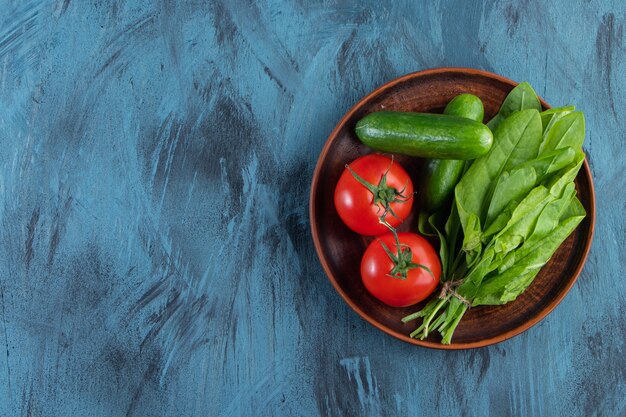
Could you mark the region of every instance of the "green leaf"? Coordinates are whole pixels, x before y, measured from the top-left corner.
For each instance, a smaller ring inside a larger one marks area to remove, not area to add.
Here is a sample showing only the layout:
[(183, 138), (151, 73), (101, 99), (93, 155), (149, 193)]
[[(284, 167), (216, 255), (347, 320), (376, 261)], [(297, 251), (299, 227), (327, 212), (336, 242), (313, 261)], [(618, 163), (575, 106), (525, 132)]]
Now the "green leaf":
[(450, 278), (454, 270), (454, 265), (457, 264), (461, 248), (459, 247), (461, 235), (460, 237), (461, 226), (456, 203), (453, 201), (450, 215), (445, 225), (444, 231), (446, 236), (448, 247), (448, 260), (446, 268), (446, 279)]
[(483, 243), (493, 242), (497, 253), (503, 256), (516, 247), (528, 237), (535, 226), (542, 211), (546, 206), (562, 196), (572, 192), (574, 186), (573, 181), (581, 165), (585, 155), (578, 153), (576, 161), (556, 173), (549, 183), (535, 187), (519, 204), (513, 200), (506, 209), (500, 213), (483, 234)]
[(532, 231), (541, 212), (546, 205), (555, 199), (546, 188), (542, 186), (538, 186), (533, 189), (520, 203), (513, 211), (511, 217), (505, 226), (491, 241), (496, 252), (503, 255), (519, 246)]
[(565, 215), (556, 228), (539, 240), (528, 240), (526, 244), (518, 249), (519, 255), (515, 257), (515, 263), (510, 267), (502, 272), (496, 272), (491, 274), (483, 280), (482, 284), (473, 298), (472, 305), (493, 305), (504, 304), (515, 299), (528, 287), (543, 265), (545, 265), (563, 242), (584, 218), (585, 212), (577, 198), (569, 198), (569, 203), (565, 211)]
[(464, 230), (464, 236), (462, 250), (468, 254), (467, 263), (472, 266), (477, 256), (479, 256), (481, 251), (481, 237), (482, 235), (480, 221), (478, 217), (473, 213), (469, 213)]
[[(550, 174), (554, 172), (562, 169), (573, 162), (576, 157), (576, 152), (571, 148), (567, 147), (549, 153), (545, 155), (522, 164), (510, 172), (506, 172), (501, 175), (494, 190), (493, 195), (487, 214), (486, 225), (486, 229), (483, 235), (483, 242), (485, 242), (486, 237), (501, 229), (504, 225), (502, 223), (503, 219), (510, 219), (510, 213), (517, 203), (523, 199), (534, 186), (540, 182)], [(509, 207), (508, 214), (504, 212), (504, 217), (500, 214)]]
[(459, 322), (468, 308), (468, 301), (472, 305), (491, 305), (504, 304), (517, 298), (532, 282), (539, 271), (585, 216), (585, 211), (576, 197), (574, 181), (584, 161), (582, 147), (585, 131), (584, 116), (572, 106), (550, 109), (540, 113), (541, 105), (536, 95), (527, 83), (522, 83), (510, 92), (497, 115), (488, 124), (494, 134), (494, 144), (487, 154), (473, 161), (466, 162), (464, 173), (456, 187), (452, 209), (443, 229), (441, 217), (428, 217), (428, 225), (438, 233), (440, 240), (446, 247), (441, 253), (446, 292), (442, 297), (431, 300), (422, 312), (415, 313), (406, 318), (424, 317), (424, 322), (410, 336), (425, 338), (430, 331), (437, 330), (442, 336), (442, 343), (449, 343)]
[(418, 217), (418, 229), (419, 233), (425, 236), (436, 236), (438, 235), (437, 231), (433, 229), (431, 225), (429, 224), (429, 220), (430, 214), (422, 210), (420, 210)]
[(499, 112), (503, 117), (507, 118), (513, 114), (514, 112), (529, 109), (534, 109), (541, 112), (541, 105), (535, 92), (528, 82), (522, 82), (515, 87), (507, 96), (502, 105)]
[(497, 128), (505, 119), (506, 118), (499, 113), (497, 113), (487, 124), (487, 125), (493, 133)]
[(532, 167), (535, 171), (537, 175), (538, 181), (542, 181), (545, 177), (554, 172), (561, 170), (576, 160), (577, 153), (572, 147), (565, 147), (544, 154), (533, 160), (527, 162), (519, 166), (518, 169), (521, 169), (525, 167)]
[[(464, 234), (463, 249), (469, 251), (477, 251), (477, 245), (481, 240), (481, 227), (484, 223), (491, 200), (492, 193), (499, 178), (503, 172), (529, 160), (536, 158), (541, 139), (541, 120), (539, 114), (536, 110), (522, 110), (514, 114), (503, 122), (496, 131), (494, 137), (494, 144), (489, 152), (484, 156), (474, 161), (455, 188), (455, 195), (460, 221)], [(475, 253), (469, 256), (475, 257)]]
[(504, 210), (499, 213), (497, 217), (493, 220), (482, 234), (482, 238), (483, 244), (487, 244), (491, 240), (492, 236), (502, 230), (507, 224), (510, 220), (514, 210), (518, 206), (519, 202), (513, 199)]
[(535, 185), (537, 178), (535, 169), (531, 166), (525, 166), (510, 172), (505, 172), (498, 178), (488, 210), (485, 225), (486, 223), (487, 229), (494, 219), (513, 201), (520, 201)]
[(568, 147), (575, 149), (580, 149), (584, 140), (585, 132), (585, 127), (584, 116), (582, 112), (571, 112), (558, 118), (554, 117), (545, 131), (543, 141), (539, 151), (541, 155), (561, 148)]
[[(569, 183), (565, 188), (562, 197), (552, 201), (547, 204), (540, 213), (533, 231), (525, 238), (524, 245), (518, 249), (507, 254), (499, 267), (498, 271), (502, 272), (509, 268), (515, 263), (517, 258), (523, 257), (527, 256), (528, 252), (535, 250), (535, 246), (539, 245), (543, 239), (551, 233), (559, 224), (559, 222), (563, 220), (562, 216), (575, 198), (575, 187), (573, 183)], [(582, 215), (585, 214), (583, 209)]]
[(472, 300), (474, 296), (480, 287), (485, 276), (498, 267), (498, 263), (494, 262), (495, 252), (492, 248), (487, 248), (472, 268), (468, 271), (463, 279), (463, 283), (459, 287), (457, 291), (460, 295), (469, 300)]
[(515, 112), (530, 109), (541, 111), (541, 105), (535, 92), (528, 82), (522, 82), (517, 86), (507, 95), (498, 113), (490, 121), (487, 126), (493, 131), (507, 118)]
[(448, 269), (449, 256), (447, 239), (442, 227), (441, 226), (444, 221), (445, 217), (444, 212), (440, 211), (435, 213), (428, 217), (428, 222), (431, 229), (435, 232), (439, 239), (440, 244), (439, 253), (443, 271), (443, 275), (442, 280), (446, 280)]
[(552, 108), (541, 112), (542, 123), (544, 131), (545, 131), (548, 125), (555, 115), (560, 116), (570, 113), (575, 110), (575, 106), (572, 105), (568, 106), (560, 107), (556, 108)]
[(551, 194), (557, 197), (561, 195), (566, 185), (575, 179), (583, 163), (585, 155), (579, 150), (573, 162), (562, 169), (556, 172), (545, 181), (546, 185), (549, 189)]
[(527, 242), (539, 241), (542, 239), (554, 230), (562, 219), (561, 217), (576, 195), (575, 183), (571, 182), (565, 186), (562, 196), (546, 205), (539, 216), (537, 223), (531, 235), (527, 238)]
[(567, 185), (572, 183), (578, 172), (584, 159), (584, 154), (579, 152), (572, 163), (555, 173), (547, 183), (533, 188), (523, 200), (516, 207), (514, 202), (494, 220), (490, 226), (483, 234), (483, 242), (489, 242), (487, 238), (497, 233), (493, 239), (497, 253), (505, 253), (518, 245), (529, 232), (529, 228), (534, 227), (537, 217), (546, 205), (557, 198), (561, 198)]

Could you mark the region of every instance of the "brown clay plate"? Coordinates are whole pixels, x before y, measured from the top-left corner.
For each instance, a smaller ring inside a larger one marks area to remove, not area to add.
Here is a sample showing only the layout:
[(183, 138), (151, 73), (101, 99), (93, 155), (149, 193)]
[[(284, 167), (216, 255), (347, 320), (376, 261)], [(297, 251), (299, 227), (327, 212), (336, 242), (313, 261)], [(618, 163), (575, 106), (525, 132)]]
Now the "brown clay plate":
[[(387, 306), (370, 295), (362, 284), (359, 270), (361, 257), (372, 238), (359, 236), (344, 225), (335, 211), (333, 200), (334, 188), (346, 164), (372, 151), (360, 143), (354, 132), (355, 123), (369, 112), (384, 110), (428, 112), (441, 113), (448, 102), (455, 96), (462, 93), (470, 93), (479, 96), (485, 106), (485, 122), (495, 115), (507, 94), (517, 83), (495, 74), (479, 70), (460, 68), (440, 68), (413, 73), (394, 80), (377, 89), (358, 102), (342, 119), (330, 135), (320, 155), (313, 177), (310, 200), (310, 217), (313, 240), (322, 265), (332, 284), (348, 305), (369, 323), (392, 336), (412, 344), (439, 349), (463, 349), (481, 347), (497, 343), (517, 335), (537, 323), (554, 309), (574, 284), (583, 267), (591, 244), (595, 220), (595, 198), (590, 169), (586, 160), (575, 181), (579, 197), (588, 215), (542, 269), (528, 289), (514, 301), (502, 306), (483, 306), (470, 309), (457, 328), (450, 345), (441, 345), (439, 335), (435, 334), (423, 341), (409, 338), (408, 334), (416, 327), (416, 322), (402, 324), (401, 318), (421, 308), (423, 304), (405, 308), (395, 308)], [(416, 178), (422, 161), (417, 158), (397, 156), (397, 160), (404, 166), (412, 178)], [(417, 231), (418, 195), (412, 214), (399, 229)], [(544, 108), (550, 107), (541, 99)]]

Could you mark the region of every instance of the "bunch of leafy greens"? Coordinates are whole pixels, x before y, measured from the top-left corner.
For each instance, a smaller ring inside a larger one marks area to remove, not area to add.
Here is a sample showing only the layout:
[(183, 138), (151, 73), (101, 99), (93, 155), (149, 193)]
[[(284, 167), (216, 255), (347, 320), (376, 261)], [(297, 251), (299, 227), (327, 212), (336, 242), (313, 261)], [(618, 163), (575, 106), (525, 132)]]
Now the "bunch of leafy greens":
[(522, 83), (510, 92), (497, 115), (487, 124), (494, 132), (494, 145), (488, 153), (467, 165), (466, 170), (456, 187), (454, 199), (448, 211), (431, 214), (427, 220), (440, 239), (440, 255), (443, 269), (441, 293), (421, 310), (404, 318), (406, 322), (422, 317), (422, 324), (410, 336), (423, 339), (435, 330), (441, 333), (443, 344), (449, 344), (456, 327), (469, 307), (483, 305), (500, 305), (515, 300), (531, 283), (541, 268), (587, 214), (576, 196), (574, 180), (584, 160), (582, 149), (585, 131), (583, 114), (571, 106), (551, 109), (541, 112), (541, 105), (535, 93), (528, 83)]

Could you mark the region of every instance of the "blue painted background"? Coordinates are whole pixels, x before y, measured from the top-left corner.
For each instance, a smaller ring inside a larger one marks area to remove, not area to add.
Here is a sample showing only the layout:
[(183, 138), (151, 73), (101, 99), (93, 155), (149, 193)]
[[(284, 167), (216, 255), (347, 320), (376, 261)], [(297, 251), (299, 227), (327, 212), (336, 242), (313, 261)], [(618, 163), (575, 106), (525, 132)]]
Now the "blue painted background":
[[(626, 143), (626, 3), (622, 1), (377, 1), (187, 1), (0, 1), (0, 416), (432, 416), (626, 416), (626, 238), (625, 233)], [(473, 351), (445, 352), (422, 349), (394, 340), (366, 324), (344, 304), (325, 277), (313, 249), (308, 224), (308, 190), (313, 169), (326, 137), (347, 109), (373, 88), (404, 73), (437, 66), (467, 66), (493, 71), (519, 81), (527, 80), (553, 105), (575, 104), (586, 113), (588, 137), (585, 146), (594, 174), (598, 208), (596, 238), (584, 272), (570, 294), (550, 316), (528, 332), (496, 346)]]

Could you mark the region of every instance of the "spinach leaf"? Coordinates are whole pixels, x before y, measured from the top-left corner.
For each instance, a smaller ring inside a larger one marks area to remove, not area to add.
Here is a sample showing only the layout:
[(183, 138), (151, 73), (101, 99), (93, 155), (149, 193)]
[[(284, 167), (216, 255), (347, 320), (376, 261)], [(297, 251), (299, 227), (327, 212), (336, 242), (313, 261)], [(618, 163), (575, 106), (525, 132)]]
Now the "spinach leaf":
[(499, 113), (497, 113), (487, 124), (487, 125), (490, 129), (492, 132), (496, 130), (499, 125), (504, 121), (505, 117), (503, 116)]
[(555, 199), (545, 187), (540, 185), (532, 190), (520, 203), (513, 211), (511, 217), (503, 229), (491, 240), (495, 251), (500, 254), (505, 254), (519, 246), (534, 228), (538, 217), (545, 206)]
[(514, 112), (529, 109), (534, 109), (541, 112), (541, 105), (535, 92), (528, 82), (522, 82), (515, 87), (508, 95), (501, 107), (499, 113), (506, 118), (512, 115)]
[(515, 299), (528, 287), (543, 265), (547, 263), (557, 249), (582, 220), (585, 216), (584, 209), (576, 197), (570, 198), (564, 198), (568, 203), (566, 213), (560, 220), (557, 227), (541, 239), (530, 240), (516, 251), (520, 253), (515, 258), (515, 262), (507, 269), (493, 273), (484, 279), (473, 299), (472, 305), (493, 305), (504, 304)]
[[(517, 205), (515, 199), (500, 213), (483, 233), (482, 240), (485, 244), (493, 239), (495, 247), (497, 253), (505, 253), (511, 250), (521, 243), (529, 231), (543, 207), (556, 198), (561, 198), (567, 185), (572, 183), (578, 172), (584, 159), (584, 155), (580, 150), (576, 155), (573, 162), (549, 177), (549, 181), (532, 189), (524, 199)], [(490, 237), (497, 233), (496, 237)]]
[(585, 156), (580, 153), (577, 157), (577, 161), (562, 170), (547, 186), (541, 185), (535, 187), (515, 208), (509, 207), (501, 213), (483, 235), (484, 241), (492, 245), (497, 255), (495, 259), (499, 262), (506, 254), (515, 249), (530, 235), (538, 223), (539, 217), (546, 206), (556, 199), (572, 196), (575, 188), (573, 181), (581, 166)]
[(500, 273), (512, 266), (519, 258), (527, 255), (530, 251), (534, 250), (534, 246), (550, 233), (558, 226), (559, 222), (563, 220), (563, 214), (570, 205), (575, 197), (575, 187), (573, 183), (569, 183), (564, 190), (563, 196), (548, 203), (540, 213), (533, 231), (526, 238), (523, 246), (518, 249), (507, 254), (498, 268)]
[(499, 126), (494, 135), (494, 144), (488, 153), (484, 156), (475, 160), (461, 179), (455, 190), (455, 197), (461, 225), (464, 232), (463, 249), (468, 255), (468, 264), (471, 265), (480, 252), (481, 232), (481, 225), (485, 222), (493, 191), (500, 176), (503, 172), (519, 164), (535, 158), (540, 144), (542, 127), (539, 112), (535, 110), (522, 110), (509, 117)]
[(446, 235), (443, 231), (444, 230), (442, 226), (445, 220), (445, 216), (444, 211), (441, 210), (429, 216), (427, 220), (431, 230), (435, 232), (439, 239), (440, 245), (439, 251), (439, 255), (442, 267), (442, 280), (446, 279), (448, 271), (449, 255), (447, 240)]
[[(499, 270), (498, 263), (494, 262), (495, 254), (493, 247), (488, 247), (474, 267), (466, 274), (462, 284), (454, 292), (430, 301), (425, 308), (404, 318), (404, 323), (419, 317), (424, 317), (423, 323), (409, 336), (424, 339), (432, 329), (437, 330), (442, 336), (442, 343), (447, 344), (451, 342), (452, 335), (468, 308), (468, 301), (472, 306), (485, 305), (499, 305), (515, 300), (531, 283), (543, 265), (547, 263), (557, 249), (583, 219), (586, 213), (577, 198), (565, 192), (561, 200), (569, 201), (564, 211), (558, 202), (546, 209), (544, 216), (552, 221), (557, 214), (560, 220), (558, 226), (541, 238), (529, 239), (518, 250), (515, 262)], [(574, 187), (572, 182), (567, 188)]]
[(564, 188), (568, 183), (573, 182), (583, 163), (584, 159), (584, 153), (579, 150), (576, 154), (575, 159), (573, 162), (562, 169), (556, 172), (545, 181), (545, 186), (549, 188), (551, 194), (557, 197), (561, 195)]
[(580, 149), (582, 145), (584, 138), (585, 127), (584, 116), (582, 112), (573, 112), (563, 115), (557, 119), (555, 115), (553, 119), (554, 123), (550, 123), (544, 134), (543, 142), (539, 151), (541, 154), (565, 147), (570, 147), (574, 149)]
[(561, 116), (569, 113), (575, 110), (575, 106), (572, 105), (568, 106), (553, 108), (541, 112), (542, 123), (544, 131), (545, 131), (549, 123), (550, 123), (554, 116), (560, 117)]
[(419, 233), (425, 236), (429, 236), (433, 237), (439, 235), (432, 227), (429, 222), (430, 214), (422, 210), (420, 210), (418, 217), (418, 229)]
[(536, 172), (538, 181), (541, 181), (553, 172), (560, 170), (573, 162), (576, 158), (577, 153), (572, 147), (565, 147), (541, 155), (535, 159), (527, 162), (519, 166), (518, 170), (527, 167), (532, 167)]
[(498, 262), (494, 262), (496, 254), (492, 247), (486, 249), (480, 258), (470, 270), (466, 274), (462, 283), (456, 291), (465, 298), (472, 299), (480, 287), (483, 280), (486, 275), (498, 267)]
[(445, 224), (444, 230), (447, 241), (448, 249), (448, 261), (445, 275), (446, 279), (450, 278), (455, 271), (459, 261), (460, 261), (460, 251), (459, 242), (461, 227), (456, 202), (453, 200), (450, 214)]
[(511, 301), (518, 296), (513, 297), (507, 294), (519, 294), (525, 290), (537, 274), (539, 269), (528, 269), (525, 265), (508, 271), (493, 278), (486, 280), (485, 284), (480, 289), (475, 296), (472, 302), (472, 306), (487, 305), (499, 305), (507, 303), (506, 299), (511, 299)]
[(487, 213), (485, 225), (487, 229), (496, 217), (513, 201), (520, 201), (534, 187), (537, 180), (536, 170), (531, 166), (527, 166), (508, 172), (504, 172), (497, 180)]
[[(487, 214), (486, 223), (486, 229), (483, 235), (483, 243), (487, 237), (500, 230), (505, 225), (501, 222), (506, 219), (510, 218), (511, 211), (526, 194), (537, 184), (545, 179), (548, 175), (565, 167), (574, 161), (577, 153), (571, 148), (568, 147), (548, 153), (545, 155), (522, 164), (510, 172), (504, 172), (497, 181)], [(507, 207), (511, 209), (507, 212), (502, 214)]]
[(442, 335), (442, 343), (449, 343), (458, 324), (470, 306), (503, 304), (516, 299), (533, 281), (538, 272), (581, 221), (586, 213), (576, 196), (574, 180), (585, 158), (582, 148), (585, 127), (583, 115), (572, 106), (550, 109), (540, 113), (541, 107), (537, 96), (527, 83), (522, 83), (510, 92), (498, 113), (488, 124), (494, 134), (494, 144), (486, 155), (466, 164), (462, 178), (457, 185), (451, 210), (444, 227), (441, 213), (420, 220), (420, 228), (435, 230), (442, 244), (440, 251), (444, 273), (442, 279), (443, 287), (440, 298), (434, 298), (421, 310), (404, 318), (404, 322), (423, 316), (423, 322), (410, 336), (424, 339), (434, 329)]
[(527, 82), (522, 82), (513, 89), (506, 97), (498, 113), (490, 121), (487, 126), (493, 131), (507, 118), (513, 114), (514, 112), (529, 109), (534, 109), (541, 112), (541, 105), (534, 90), (532, 88)]

